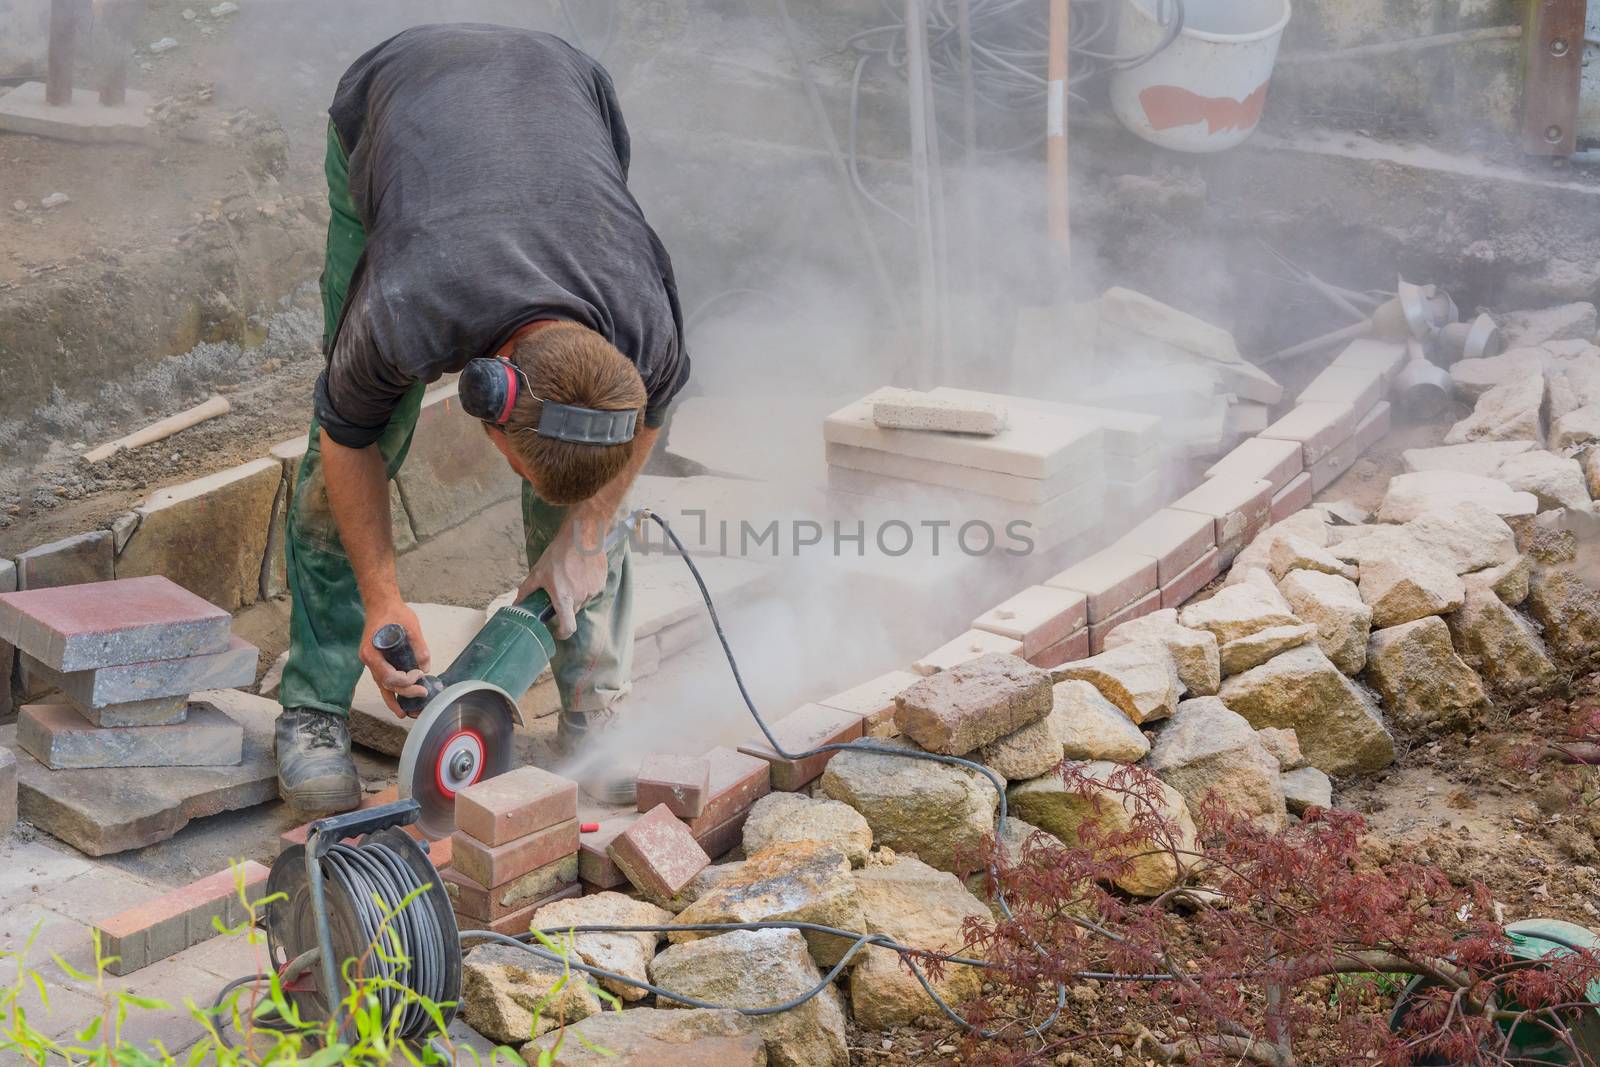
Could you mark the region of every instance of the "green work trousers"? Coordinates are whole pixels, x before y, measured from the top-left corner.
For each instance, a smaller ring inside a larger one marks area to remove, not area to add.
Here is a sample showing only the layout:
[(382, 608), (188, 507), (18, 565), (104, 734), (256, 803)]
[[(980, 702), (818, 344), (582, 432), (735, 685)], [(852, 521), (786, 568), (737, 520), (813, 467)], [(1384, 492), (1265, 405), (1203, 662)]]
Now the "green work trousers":
[[(344, 551), (329, 503), (322, 471), (320, 429), (313, 416), (306, 451), (295, 478), (287, 516), (285, 546), (287, 585), (292, 598), (290, 649), (280, 689), (280, 703), (287, 708), (313, 708), (346, 716), (362, 669), (358, 654), (365, 618), (353, 569)], [(628, 689), (633, 648), (631, 566), (626, 539), (610, 553), (605, 590), (578, 612), (576, 633), (557, 643), (552, 666), (563, 708), (574, 713), (602, 710)], [(346, 154), (330, 124), (326, 162), (331, 212), (321, 286), (326, 339), (331, 339), (366, 237), (349, 195)], [(425, 387), (420, 382), (406, 394), (376, 445), (391, 481), (401, 469), (416, 429)], [(522, 486), (522, 512), (528, 566), (532, 566), (559, 531), (567, 512), (538, 498), (526, 481)], [(433, 662), (431, 670), (441, 673), (448, 663)]]

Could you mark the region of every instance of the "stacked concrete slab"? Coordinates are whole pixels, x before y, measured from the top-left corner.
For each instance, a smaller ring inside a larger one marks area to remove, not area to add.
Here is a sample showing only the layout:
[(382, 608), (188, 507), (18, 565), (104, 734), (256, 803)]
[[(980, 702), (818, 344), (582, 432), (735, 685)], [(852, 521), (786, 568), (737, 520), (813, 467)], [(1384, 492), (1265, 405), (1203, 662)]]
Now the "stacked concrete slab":
[(457, 829), (452, 837), (451, 866), (441, 875), (462, 929), (489, 929), (508, 934), (525, 932), (533, 912), (552, 901), (578, 895), (578, 857), (577, 788), (574, 782), (528, 765), (461, 790), (456, 798)]

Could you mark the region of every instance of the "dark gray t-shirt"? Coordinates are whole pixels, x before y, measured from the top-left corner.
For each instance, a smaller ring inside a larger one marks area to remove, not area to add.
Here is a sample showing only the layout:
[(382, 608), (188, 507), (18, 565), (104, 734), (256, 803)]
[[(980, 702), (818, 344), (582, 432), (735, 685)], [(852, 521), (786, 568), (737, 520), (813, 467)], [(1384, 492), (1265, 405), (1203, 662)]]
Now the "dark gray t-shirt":
[(596, 330), (637, 366), (649, 394), (645, 425), (659, 426), (690, 368), (682, 343), (682, 319), (670, 259), (627, 187), (629, 139), (610, 78), (598, 63), (553, 35), (498, 26), (464, 24), (417, 27), (393, 37), (358, 59), (342, 78), (329, 114), (348, 157), (350, 194), (367, 236), (316, 393), (316, 415), (331, 438), (351, 448), (376, 441), (405, 391), (495, 352), (521, 326), (538, 319), (571, 320)]

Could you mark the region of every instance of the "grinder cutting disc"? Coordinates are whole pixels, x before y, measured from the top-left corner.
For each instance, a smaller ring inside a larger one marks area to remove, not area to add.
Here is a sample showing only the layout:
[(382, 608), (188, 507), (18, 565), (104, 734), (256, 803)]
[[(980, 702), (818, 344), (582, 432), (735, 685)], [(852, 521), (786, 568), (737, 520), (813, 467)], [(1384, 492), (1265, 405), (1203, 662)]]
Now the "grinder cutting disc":
[(401, 757), (398, 786), (399, 797), (417, 799), (421, 810), (416, 826), (430, 841), (448, 836), (455, 828), (455, 796), (461, 789), (510, 770), (513, 764), (514, 726), (519, 717), (515, 703), (505, 691), (487, 682), (467, 681), (446, 688), (428, 702), (409, 732)]

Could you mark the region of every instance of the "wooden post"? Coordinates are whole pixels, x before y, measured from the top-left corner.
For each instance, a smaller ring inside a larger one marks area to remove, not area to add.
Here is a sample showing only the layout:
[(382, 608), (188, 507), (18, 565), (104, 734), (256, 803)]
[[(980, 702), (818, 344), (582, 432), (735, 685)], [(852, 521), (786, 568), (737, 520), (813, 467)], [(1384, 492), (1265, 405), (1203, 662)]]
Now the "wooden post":
[(73, 67), (79, 18), (79, 0), (52, 0), (50, 17), (46, 85), (47, 104), (60, 106), (70, 103), (73, 90)]
[(135, 0), (106, 0), (102, 5), (99, 31), (98, 35), (101, 41), (100, 59), (103, 72), (99, 96), (101, 104), (107, 106), (120, 106), (126, 102), (126, 95), (131, 44), (141, 5)]

